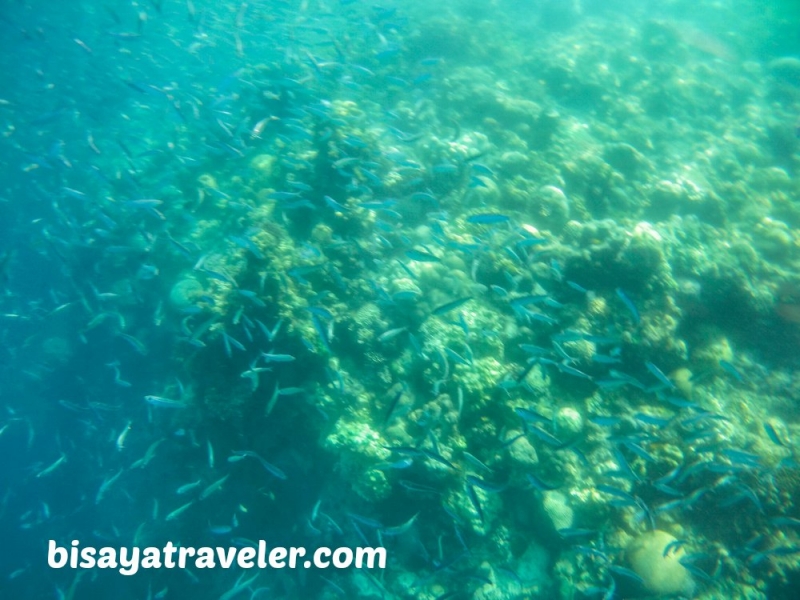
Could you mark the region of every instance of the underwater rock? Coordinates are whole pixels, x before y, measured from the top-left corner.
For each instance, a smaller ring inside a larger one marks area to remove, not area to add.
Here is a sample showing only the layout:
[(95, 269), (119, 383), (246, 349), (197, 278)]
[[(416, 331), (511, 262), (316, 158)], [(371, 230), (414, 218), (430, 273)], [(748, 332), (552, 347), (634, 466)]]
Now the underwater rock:
[(573, 439), (583, 431), (583, 419), (580, 413), (572, 407), (561, 407), (556, 414), (554, 418), (557, 430), (563, 439)]
[[(509, 453), (512, 461), (515, 465), (519, 465), (523, 470), (528, 469), (537, 465), (539, 461), (537, 453), (535, 449), (527, 438), (523, 437), (509, 446)], [(509, 440), (518, 435), (517, 431), (508, 432)]]
[(183, 310), (194, 304), (200, 296), (204, 294), (204, 289), (201, 283), (194, 278), (188, 277), (177, 282), (172, 288), (169, 297), (170, 303), (176, 310)]
[(547, 583), (549, 578), (548, 572), (551, 558), (545, 547), (542, 546), (535, 542), (531, 542), (525, 551), (519, 559), (516, 573), (526, 586), (531, 586), (536, 584), (543, 585)]
[(796, 324), (800, 322), (800, 284), (793, 282), (784, 282), (778, 289), (776, 296), (775, 312), (784, 322)]
[(574, 514), (572, 509), (568, 504), (567, 496), (557, 491), (545, 491), (543, 495), (542, 505), (545, 512), (550, 519), (554, 529), (558, 530), (572, 528), (574, 520)]
[(560, 188), (552, 185), (545, 185), (540, 188), (537, 193), (535, 198), (537, 215), (539, 216), (543, 224), (555, 231), (560, 230), (568, 222), (570, 214), (570, 206), (568, 198)]
[(693, 391), (692, 371), (687, 368), (683, 367), (675, 370), (669, 374), (669, 378), (673, 381), (677, 389), (684, 398), (691, 400)]
[(642, 534), (629, 543), (626, 552), (627, 559), (632, 569), (643, 579), (645, 588), (655, 594), (693, 596), (695, 584), (688, 570), (680, 563), (680, 559), (685, 555), (681, 547), (664, 555), (664, 548), (677, 540), (671, 535), (659, 529)]
[(250, 162), (251, 167), (258, 175), (265, 176), (269, 176), (273, 174), (273, 170), (276, 162), (276, 157), (269, 154), (258, 154)]
[(639, 151), (629, 144), (621, 143), (615, 143), (606, 147), (603, 153), (603, 159), (616, 170), (621, 173), (627, 178), (635, 177), (639, 173), (645, 170), (647, 166), (647, 160)]
[(778, 79), (786, 83), (796, 86), (800, 86), (800, 59), (790, 56), (773, 59), (767, 66), (771, 74)]
[(353, 310), (352, 317), (352, 328), (353, 339), (351, 341), (359, 348), (366, 348), (373, 344), (380, 333), (384, 333), (390, 327), (382, 318), (380, 310), (378, 306), (372, 303), (367, 303)]
[(377, 502), (385, 499), (390, 495), (391, 488), (384, 472), (374, 469), (375, 466), (389, 459), (390, 454), (382, 445), (383, 441), (381, 435), (366, 423), (339, 419), (331, 432), (325, 440), (324, 447), (331, 452), (337, 452), (341, 457), (339, 468), (347, 479), (353, 492), (367, 502)]
[(541, 365), (536, 365), (530, 369), (524, 380), (524, 384), (530, 388), (538, 396), (548, 394), (550, 389), (550, 378), (544, 370)]
[(698, 343), (692, 352), (691, 357), (693, 363), (707, 369), (717, 369), (721, 361), (734, 362), (734, 353), (728, 338), (714, 328), (705, 328), (702, 332), (705, 343)]
[(781, 262), (795, 258), (796, 250), (795, 240), (789, 227), (785, 223), (767, 217), (753, 227), (753, 244), (763, 255), (772, 259), (776, 262)]
[(707, 197), (700, 186), (686, 178), (679, 178), (675, 181), (661, 180), (649, 186), (646, 192), (649, 204), (648, 216), (656, 220), (664, 220), (673, 214), (702, 214)]

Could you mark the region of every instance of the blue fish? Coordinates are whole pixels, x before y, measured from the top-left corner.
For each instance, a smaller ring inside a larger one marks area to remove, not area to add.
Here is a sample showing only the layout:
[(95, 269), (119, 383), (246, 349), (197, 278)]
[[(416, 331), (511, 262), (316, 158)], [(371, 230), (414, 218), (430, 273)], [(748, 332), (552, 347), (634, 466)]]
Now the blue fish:
[(784, 516), (779, 516), (768, 519), (770, 523), (778, 527), (787, 527), (800, 528), (800, 519)]
[(588, 290), (579, 284), (575, 282), (568, 280), (567, 279), (566, 283), (569, 287), (576, 291), (580, 293), (587, 294)]
[(297, 192), (276, 191), (268, 194), (267, 198), (276, 200), (280, 202), (295, 199), (299, 199), (301, 196), (301, 194)]
[(631, 570), (627, 568), (615, 565), (609, 565), (608, 570), (613, 573), (630, 579), (644, 585), (645, 583), (641, 576)]
[(591, 376), (581, 371), (563, 363), (559, 363), (557, 366), (558, 370), (565, 374), (584, 379), (592, 380)]
[(451, 302), (441, 305), (433, 309), (432, 314), (437, 316), (441, 316), (458, 308), (465, 304), (467, 302), (474, 298), (470, 296), (455, 300)]
[(667, 544), (664, 548), (662, 555), (663, 557), (667, 557), (672, 553), (678, 552), (677, 551), (688, 542), (685, 540), (676, 539)]
[(731, 462), (745, 466), (749, 466), (756, 467), (760, 466), (761, 459), (758, 455), (745, 451), (734, 449), (725, 449), (721, 453), (728, 458)]
[(490, 493), (498, 493), (504, 490), (508, 487), (508, 483), (499, 485), (495, 484), (491, 484), (477, 477), (470, 475), (466, 478), (467, 483), (471, 486), (478, 487), (483, 490)]
[(552, 491), (558, 489), (559, 486), (552, 485), (545, 482), (531, 473), (526, 474), (526, 478), (530, 484), (533, 488), (539, 491)]
[(467, 366), (471, 366), (472, 363), (468, 360), (449, 348), (445, 346), (444, 350), (448, 357), (456, 363), (462, 365)]
[(777, 445), (785, 447), (787, 446), (778, 432), (772, 424), (766, 421), (763, 425), (764, 429), (771, 441)]
[(670, 423), (671, 419), (656, 416), (644, 413), (637, 413), (633, 416), (636, 420), (648, 425), (651, 425), (659, 427), (664, 427)]
[(431, 168), (432, 173), (437, 174), (445, 175), (450, 174), (456, 174), (458, 171), (458, 166), (454, 164), (450, 163), (443, 163), (435, 165)]
[(719, 363), (720, 367), (734, 377), (740, 383), (744, 381), (743, 377), (733, 364), (725, 360), (720, 360)]
[(411, 199), (416, 202), (429, 203), (434, 205), (438, 205), (437, 199), (431, 194), (427, 192), (416, 192), (411, 195)]
[(540, 439), (549, 445), (558, 448), (562, 447), (563, 443), (553, 435), (547, 432), (536, 426), (528, 427), (527, 431), (534, 434)]
[(434, 451), (425, 449), (418, 450), (422, 455), (435, 461), (453, 470), (459, 470), (456, 466), (440, 454)]
[(324, 200), (328, 207), (335, 211), (339, 212), (343, 212), (347, 210), (347, 208), (329, 196), (325, 195)]
[(631, 300), (621, 288), (616, 288), (615, 292), (620, 299), (632, 315), (634, 322), (638, 325), (640, 322), (640, 315), (635, 305)]
[(547, 240), (543, 238), (528, 237), (515, 243), (516, 246), (521, 249), (531, 246), (536, 246), (546, 244)]
[(655, 365), (651, 362), (647, 361), (645, 365), (649, 372), (653, 375), (664, 385), (668, 388), (674, 388), (675, 386), (673, 382)]
[(589, 416), (589, 421), (596, 425), (603, 427), (611, 427), (617, 425), (623, 421), (620, 417), (599, 415), (595, 415), (590, 417)]
[(643, 448), (637, 444), (632, 442), (623, 442), (623, 445), (634, 454), (647, 461), (648, 462), (655, 463), (657, 462), (656, 458), (649, 453)]
[(490, 177), (494, 177), (495, 173), (487, 166), (481, 163), (475, 162), (471, 164), (471, 169), (476, 173), (486, 176)]
[(324, 307), (315, 306), (311, 306), (306, 308), (309, 312), (318, 316), (326, 319), (333, 320), (334, 318), (333, 314)]
[(521, 407), (514, 408), (514, 412), (521, 418), (528, 423), (551, 423), (551, 419), (544, 416), (535, 411)]
[(466, 489), (467, 495), (475, 510), (478, 515), (481, 522), (485, 521), (484, 520), (484, 514), (477, 496), (472, 485), (467, 484)]
[(429, 252), (418, 250), (416, 249), (406, 250), (405, 254), (409, 259), (420, 262), (440, 262), (439, 258)]
[(613, 486), (603, 484), (597, 485), (597, 490), (606, 494), (616, 497), (619, 501), (623, 501), (625, 503), (619, 506), (638, 506), (638, 502), (636, 498), (627, 492)]
[(593, 354), (591, 358), (592, 362), (600, 364), (621, 364), (622, 360), (614, 357), (600, 354)]
[(319, 318), (316, 314), (312, 313), (311, 318), (312, 324), (320, 339), (321, 343), (323, 347), (329, 354), (332, 353), (327, 334)]
[(511, 220), (507, 215), (488, 213), (483, 213), (470, 216), (466, 220), (466, 222), (472, 224), (492, 225), (509, 222)]
[(396, 461), (386, 463), (382, 463), (375, 467), (378, 470), (396, 470), (410, 468), (413, 464), (413, 458), (409, 457), (406, 457)]
[(519, 346), (525, 353), (530, 354), (535, 356), (542, 355), (546, 355), (550, 353), (550, 350), (542, 347), (530, 344), (519, 344)]
[(556, 531), (559, 535), (565, 538), (581, 537), (588, 536), (595, 536), (598, 532), (597, 530), (585, 528), (563, 528)]
[(492, 470), (475, 456), (468, 452), (464, 451), (462, 455), (465, 460), (478, 469), (486, 472), (490, 474), (492, 473)]

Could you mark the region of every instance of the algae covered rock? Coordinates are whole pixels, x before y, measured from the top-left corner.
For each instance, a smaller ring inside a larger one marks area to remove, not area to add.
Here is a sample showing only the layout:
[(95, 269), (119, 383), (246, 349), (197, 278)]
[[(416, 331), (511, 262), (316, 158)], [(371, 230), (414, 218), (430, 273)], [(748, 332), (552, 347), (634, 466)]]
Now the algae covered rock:
[(542, 503), (544, 511), (550, 519), (555, 530), (568, 529), (573, 526), (574, 518), (573, 509), (569, 506), (567, 497), (563, 494), (557, 491), (547, 491), (543, 493)]
[(633, 539), (628, 545), (626, 552), (627, 559), (631, 567), (642, 579), (647, 590), (655, 594), (671, 596), (676, 595), (691, 596), (695, 588), (695, 584), (688, 570), (680, 563), (680, 559), (685, 555), (682, 548), (671, 550), (665, 555), (664, 549), (676, 540), (673, 536), (663, 531), (655, 530), (643, 534)]
[(192, 277), (186, 277), (176, 282), (172, 288), (169, 295), (170, 304), (177, 310), (183, 310), (193, 305), (205, 292), (204, 288), (198, 280)]

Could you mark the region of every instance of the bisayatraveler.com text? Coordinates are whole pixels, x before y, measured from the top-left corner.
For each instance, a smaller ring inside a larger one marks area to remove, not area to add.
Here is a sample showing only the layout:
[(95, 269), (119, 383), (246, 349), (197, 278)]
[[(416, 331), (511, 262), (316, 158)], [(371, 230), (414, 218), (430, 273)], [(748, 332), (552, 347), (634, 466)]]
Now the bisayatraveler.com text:
[(340, 547), (334, 548), (320, 547), (310, 551), (303, 547), (268, 547), (266, 541), (258, 540), (253, 546), (237, 547), (184, 547), (168, 542), (162, 547), (105, 547), (81, 546), (79, 540), (73, 540), (68, 547), (59, 546), (55, 540), (49, 540), (47, 563), (53, 569), (69, 568), (76, 569), (118, 569), (122, 575), (134, 575), (141, 569), (184, 569), (188, 567), (206, 569), (239, 567), (245, 569), (286, 569), (305, 568), (326, 569), (331, 568), (384, 569), (386, 565), (386, 550), (382, 547)]

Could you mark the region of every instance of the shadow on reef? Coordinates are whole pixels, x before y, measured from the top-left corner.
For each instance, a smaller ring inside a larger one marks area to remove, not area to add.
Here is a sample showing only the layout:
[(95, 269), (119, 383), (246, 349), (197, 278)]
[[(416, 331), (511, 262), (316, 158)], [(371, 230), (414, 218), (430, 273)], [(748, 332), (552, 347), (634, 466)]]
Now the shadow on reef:
[(709, 327), (715, 327), (731, 337), (740, 347), (752, 349), (774, 364), (792, 364), (797, 362), (800, 345), (800, 305), (793, 294), (784, 286), (773, 304), (759, 303), (740, 283), (728, 278), (708, 278), (703, 284), (700, 297), (683, 298), (681, 304), (685, 315), (680, 330), (681, 336), (694, 346), (701, 342)]
[(786, 578), (781, 580), (773, 579), (768, 586), (767, 597), (771, 600), (796, 600), (798, 593), (798, 589), (800, 589), (800, 574), (794, 571), (787, 574)]

